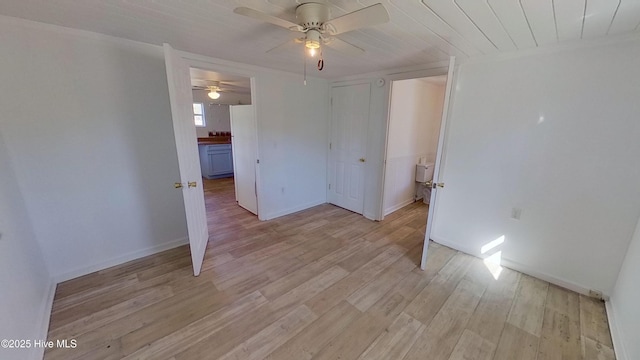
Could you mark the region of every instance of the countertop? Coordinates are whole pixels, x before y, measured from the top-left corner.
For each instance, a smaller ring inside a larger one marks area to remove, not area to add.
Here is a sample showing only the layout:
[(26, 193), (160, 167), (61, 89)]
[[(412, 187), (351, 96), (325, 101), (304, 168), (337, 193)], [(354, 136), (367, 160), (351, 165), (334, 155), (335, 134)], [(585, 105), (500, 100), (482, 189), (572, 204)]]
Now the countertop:
[(198, 145), (207, 145), (226, 144), (231, 144), (231, 137), (229, 136), (214, 136), (212, 137), (208, 137), (198, 138)]

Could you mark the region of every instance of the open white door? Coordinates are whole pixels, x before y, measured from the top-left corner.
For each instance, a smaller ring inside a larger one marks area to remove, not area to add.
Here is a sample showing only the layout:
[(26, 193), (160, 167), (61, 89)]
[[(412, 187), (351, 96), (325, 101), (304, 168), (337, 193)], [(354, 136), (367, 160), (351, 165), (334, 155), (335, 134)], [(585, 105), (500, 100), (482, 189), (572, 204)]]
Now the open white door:
[(432, 183), (432, 188), (428, 213), (427, 223), (421, 261), (421, 269), (425, 270), (428, 252), (428, 249), (434, 214), (436, 208), (437, 194), (443, 184), (439, 182), (440, 178), (439, 178), (446, 126), (450, 99), (453, 80), (453, 76), (455, 64), (455, 57), (451, 55), (449, 64), (445, 94), (438, 143)]
[(164, 51), (170, 101), (174, 132), (180, 172), (180, 182), (175, 185), (183, 192), (188, 232), (194, 275), (199, 275), (202, 265), (209, 235), (208, 230), (201, 172), (197, 147), (197, 138), (193, 116), (193, 102), (189, 67), (170, 45), (164, 43)]
[(254, 111), (253, 105), (235, 105), (230, 107), (231, 128), (232, 136), (232, 148), (234, 167), (234, 177), (236, 200), (240, 206), (257, 215), (256, 173), (256, 129)]
[(331, 136), (328, 173), (329, 181), (328, 199), (331, 203), (362, 215), (364, 208), (364, 186), (365, 180), (364, 176), (366, 156), (366, 146), (369, 114), (370, 96), (370, 83), (332, 87), (332, 113)]

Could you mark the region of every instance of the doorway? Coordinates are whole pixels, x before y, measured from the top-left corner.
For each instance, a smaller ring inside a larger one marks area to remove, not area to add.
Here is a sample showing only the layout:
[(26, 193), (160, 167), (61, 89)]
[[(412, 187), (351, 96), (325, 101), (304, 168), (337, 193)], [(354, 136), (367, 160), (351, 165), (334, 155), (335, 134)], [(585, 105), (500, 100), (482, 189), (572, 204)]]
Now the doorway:
[[(231, 66), (216, 63), (215, 59), (190, 55), (175, 50), (166, 42), (163, 47), (167, 77), (167, 81), (180, 179), (174, 183), (174, 187), (182, 192), (185, 209), (187, 228), (194, 275), (198, 276), (201, 271), (207, 247), (209, 243), (209, 224), (205, 203), (204, 188), (202, 184), (202, 173), (198, 145), (198, 138), (195, 123), (203, 124), (206, 119), (204, 102), (196, 106), (194, 101), (193, 88), (191, 77), (191, 69), (208, 71), (214, 73), (219, 69), (228, 74), (249, 78), (251, 103), (255, 103), (255, 79), (251, 73)], [(218, 83), (206, 84), (208, 97), (213, 100), (220, 99), (222, 90), (219, 78), (209, 79), (204, 80), (218, 81)], [(254, 196), (258, 198), (260, 186), (258, 173), (258, 168), (254, 166)], [(229, 166), (229, 155), (226, 155), (226, 165)], [(259, 158), (257, 148), (253, 159)], [(213, 225), (214, 235), (218, 229)], [(252, 136), (257, 140), (257, 131)], [(213, 172), (209, 174), (220, 175)]]
[(417, 201), (421, 201), (428, 206), (431, 189), (423, 184), (428, 180), (432, 179), (438, 145), (447, 79), (447, 75), (441, 75), (412, 79), (396, 80), (391, 83), (389, 112), (383, 192), (383, 217)]
[(224, 231), (226, 227), (233, 226), (234, 219), (246, 217), (246, 210), (253, 216), (257, 215), (257, 204), (255, 167), (256, 149), (254, 140), (256, 135), (255, 121), (251, 95), (251, 80), (247, 77), (227, 74), (205, 69), (191, 67), (190, 72), (194, 106), (194, 121), (196, 128), (199, 156), (203, 181), (208, 224), (213, 227), (211, 234)]

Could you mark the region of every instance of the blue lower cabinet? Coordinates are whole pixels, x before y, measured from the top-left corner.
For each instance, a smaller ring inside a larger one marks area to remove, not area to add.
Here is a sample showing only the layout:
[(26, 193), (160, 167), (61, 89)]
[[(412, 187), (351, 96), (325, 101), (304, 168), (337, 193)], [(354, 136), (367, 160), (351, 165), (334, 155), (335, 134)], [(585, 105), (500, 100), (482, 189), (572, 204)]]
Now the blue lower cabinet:
[(199, 151), (201, 168), (203, 177), (210, 179), (232, 177), (233, 175), (233, 159), (231, 145), (229, 144), (217, 144), (215, 145), (199, 145)]

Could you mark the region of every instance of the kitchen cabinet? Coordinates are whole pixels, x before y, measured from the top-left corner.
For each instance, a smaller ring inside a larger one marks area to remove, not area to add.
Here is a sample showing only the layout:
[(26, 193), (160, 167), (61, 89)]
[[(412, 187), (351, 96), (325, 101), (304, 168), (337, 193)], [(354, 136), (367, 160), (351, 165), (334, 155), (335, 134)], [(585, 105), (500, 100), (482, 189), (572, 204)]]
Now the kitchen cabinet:
[(224, 178), (233, 176), (233, 160), (231, 144), (202, 144), (198, 146), (199, 148), (200, 164), (201, 166), (202, 176), (208, 179)]

